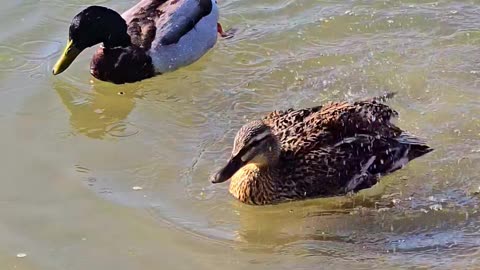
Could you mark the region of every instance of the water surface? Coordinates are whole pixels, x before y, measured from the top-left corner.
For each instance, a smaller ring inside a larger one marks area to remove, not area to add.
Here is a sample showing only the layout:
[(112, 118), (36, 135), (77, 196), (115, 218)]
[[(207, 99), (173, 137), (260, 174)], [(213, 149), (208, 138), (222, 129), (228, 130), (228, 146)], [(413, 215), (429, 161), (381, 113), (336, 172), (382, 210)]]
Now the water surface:
[[(4, 269), (228, 269), (357, 269), (377, 267), (384, 269), (412, 268), (473, 269), (479, 265), (480, 227), (479, 211), (480, 111), (480, 1), (404, 1), (220, 0), (221, 20), (225, 27), (239, 29), (233, 39), (219, 41), (215, 48), (194, 65), (170, 74), (133, 84), (118, 86), (94, 80), (88, 73), (88, 64), (94, 49), (86, 50), (65, 74), (52, 78), (51, 69), (65, 42), (70, 19), (85, 6), (99, 3), (122, 12), (137, 1), (47, 0), (25, 0), (4, 2), (0, 14), (0, 118), (1, 131), (0, 180), (0, 262)], [(380, 94), (385, 91), (397, 91), (399, 96), (388, 103), (400, 113), (399, 126), (429, 141), (435, 151), (411, 163), (404, 169), (384, 178), (380, 184), (353, 197), (321, 199), (264, 207), (245, 206), (235, 201), (227, 192), (227, 184), (211, 185), (207, 178), (228, 157), (235, 132), (242, 124), (271, 110), (310, 106), (332, 100), (352, 100)], [(17, 253), (27, 253), (26, 258), (16, 258)]]

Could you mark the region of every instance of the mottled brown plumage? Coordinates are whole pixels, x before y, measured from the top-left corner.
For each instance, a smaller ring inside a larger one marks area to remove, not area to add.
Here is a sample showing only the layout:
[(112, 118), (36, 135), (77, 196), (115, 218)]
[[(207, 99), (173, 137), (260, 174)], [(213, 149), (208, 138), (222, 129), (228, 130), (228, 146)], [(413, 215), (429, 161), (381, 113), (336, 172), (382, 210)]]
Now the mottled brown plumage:
[(377, 183), (379, 177), (403, 167), (409, 161), (433, 150), (420, 140), (406, 133), (389, 121), (398, 113), (380, 101), (394, 94), (388, 94), (382, 97), (354, 102), (332, 102), (325, 105), (306, 109), (271, 112), (261, 120), (250, 122), (243, 126), (236, 135), (231, 157), (226, 166), (213, 176), (212, 182), (217, 183), (232, 179), (229, 192), (242, 202), (250, 204), (269, 204), (292, 200), (345, 194), (367, 188)]

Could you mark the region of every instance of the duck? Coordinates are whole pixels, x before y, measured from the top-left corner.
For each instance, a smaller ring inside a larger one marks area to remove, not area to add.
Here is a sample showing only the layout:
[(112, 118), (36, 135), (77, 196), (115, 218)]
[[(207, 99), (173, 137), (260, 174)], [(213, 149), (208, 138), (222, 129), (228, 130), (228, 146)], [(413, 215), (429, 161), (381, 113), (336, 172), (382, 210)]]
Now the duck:
[(121, 15), (115, 11), (106, 7), (98, 6), (90, 6), (84, 9), (73, 18), (69, 28), (69, 37), (65, 49), (52, 69), (53, 75), (57, 75), (66, 70), (80, 53), (87, 48), (98, 44), (102, 44), (95, 53), (90, 63), (90, 73), (97, 79), (117, 84), (130, 83), (138, 81), (178, 69), (193, 63), (211, 49), (216, 43), (218, 33), (223, 37), (232, 37), (225, 32), (218, 21), (219, 13), (216, 0), (142, 0)]
[(388, 93), (382, 96), (350, 102), (346, 101), (332, 102), (305, 109), (290, 109), (283, 111), (273, 111), (261, 119), (248, 122), (239, 129), (235, 137), (230, 158), (223, 167), (210, 177), (211, 183), (221, 183), (230, 179), (229, 192), (242, 203), (254, 205), (265, 205), (314, 198), (346, 195), (371, 187), (377, 183), (381, 177), (402, 168), (410, 161), (434, 150), (422, 140), (396, 126), (391, 120), (398, 116), (397, 112), (384, 103), (396, 93)]

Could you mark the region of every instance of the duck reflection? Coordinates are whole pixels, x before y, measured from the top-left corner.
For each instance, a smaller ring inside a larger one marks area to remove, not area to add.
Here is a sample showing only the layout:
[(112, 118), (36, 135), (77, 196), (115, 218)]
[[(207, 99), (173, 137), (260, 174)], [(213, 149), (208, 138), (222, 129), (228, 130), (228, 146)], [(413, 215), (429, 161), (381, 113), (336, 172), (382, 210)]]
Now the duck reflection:
[(376, 203), (380, 200), (382, 187), (377, 186), (367, 191), (362, 191), (352, 196), (346, 196), (323, 198), (288, 203), (261, 207), (254, 207), (243, 205), (239, 203), (234, 203), (235, 210), (239, 216), (240, 227), (236, 232), (236, 239), (243, 242), (260, 244), (267, 249), (289, 244), (298, 241), (310, 240), (331, 241), (345, 241), (341, 235), (337, 235), (337, 230), (342, 226), (348, 229), (352, 224), (340, 222), (346, 218), (349, 219), (354, 208), (361, 207), (372, 209), (387, 207), (392, 207), (388, 204), (379, 205)]
[(108, 136), (115, 136), (120, 137), (132, 135), (137, 131), (132, 131), (128, 124), (124, 121), (135, 106), (135, 98), (138, 97), (139, 85), (123, 85), (120, 87), (103, 83), (97, 83), (90, 85), (84, 84), (80, 86), (64, 81), (55, 81), (54, 88), (71, 115), (70, 120), (71, 125), (75, 131), (94, 139), (103, 139)]

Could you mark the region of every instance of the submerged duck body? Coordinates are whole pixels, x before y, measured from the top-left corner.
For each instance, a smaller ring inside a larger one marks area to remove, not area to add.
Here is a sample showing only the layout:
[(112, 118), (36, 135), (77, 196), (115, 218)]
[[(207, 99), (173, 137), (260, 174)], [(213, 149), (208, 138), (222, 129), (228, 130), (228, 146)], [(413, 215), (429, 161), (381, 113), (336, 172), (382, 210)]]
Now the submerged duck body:
[(55, 66), (52, 73), (59, 74), (65, 70), (82, 50), (99, 43), (103, 43), (93, 56), (89, 72), (98, 79), (115, 83), (123, 83), (139, 81), (157, 75), (172, 71), (195, 62), (215, 45), (220, 28), (218, 24), (218, 8), (215, 0), (143, 0), (121, 15), (110, 9), (98, 6), (92, 6), (87, 8), (74, 17), (71, 24), (69, 34), (69, 41), (64, 53)]
[(274, 111), (262, 119), (248, 123), (239, 130), (235, 139), (231, 157), (226, 166), (212, 177), (212, 183), (219, 183), (231, 179), (229, 191), (235, 197), (244, 203), (262, 205), (302, 199), (340, 195), (371, 187), (378, 182), (380, 176), (388, 174), (401, 168), (408, 162), (433, 150), (423, 142), (405, 132), (390, 122), (391, 118), (397, 116), (397, 112), (380, 102), (385, 97), (353, 102), (332, 102), (325, 105), (306, 109), (281, 111)]

